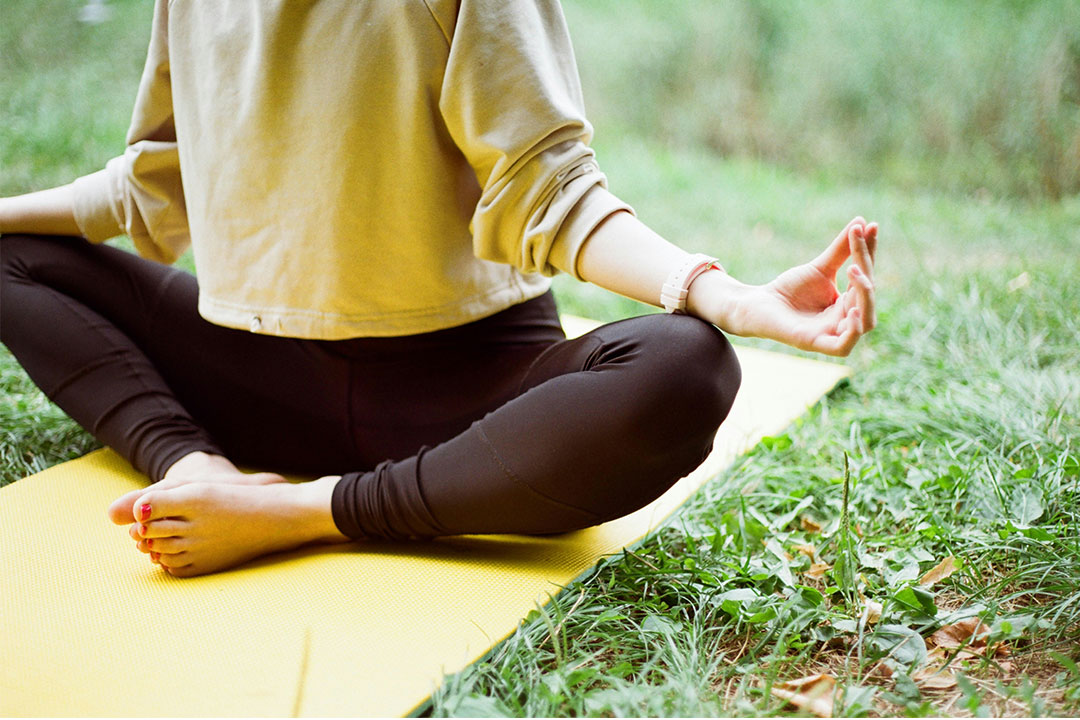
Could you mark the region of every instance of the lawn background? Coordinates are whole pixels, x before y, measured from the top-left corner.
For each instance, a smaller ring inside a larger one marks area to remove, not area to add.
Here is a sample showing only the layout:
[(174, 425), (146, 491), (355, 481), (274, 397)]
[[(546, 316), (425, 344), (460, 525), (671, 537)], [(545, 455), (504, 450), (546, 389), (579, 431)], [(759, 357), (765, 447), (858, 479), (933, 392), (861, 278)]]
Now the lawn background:
[[(1074, 714), (1080, 711), (1080, 449), (1080, 269), (1080, 3), (1065, 0), (879, 4), (840, 0), (806, 3), (575, 0), (565, 3), (600, 161), (613, 189), (659, 232), (687, 248), (715, 253), (741, 280), (763, 283), (790, 264), (811, 258), (855, 213), (882, 223), (877, 273), (880, 326), (848, 359), (856, 377), (783, 435), (769, 440), (699, 493), (666, 527), (539, 610), (486, 660), (447, 680), (434, 699), (433, 714), (784, 714), (794, 712), (769, 693), (773, 683), (821, 671), (838, 677), (837, 713)], [(0, 9), (0, 189), (4, 196), (64, 182), (100, 168), (121, 147), (148, 39), (150, 2), (111, 1), (112, 17), (99, 25), (77, 22), (81, 2), (5, 0)], [(42, 397), (5, 351), (0, 357), (0, 482), (8, 482), (97, 445)], [(965, 616), (979, 616), (992, 631), (984, 659), (957, 660), (930, 682), (925, 637)], [(560, 277), (555, 286), (563, 310), (612, 320), (646, 309), (635, 303)], [(923, 573), (948, 556), (958, 558), (960, 571), (926, 590), (917, 583)], [(815, 578), (801, 546), (810, 546), (829, 571)], [(847, 506), (843, 503), (845, 455), (851, 468)], [(869, 604), (881, 604), (881, 619), (869, 623)]]

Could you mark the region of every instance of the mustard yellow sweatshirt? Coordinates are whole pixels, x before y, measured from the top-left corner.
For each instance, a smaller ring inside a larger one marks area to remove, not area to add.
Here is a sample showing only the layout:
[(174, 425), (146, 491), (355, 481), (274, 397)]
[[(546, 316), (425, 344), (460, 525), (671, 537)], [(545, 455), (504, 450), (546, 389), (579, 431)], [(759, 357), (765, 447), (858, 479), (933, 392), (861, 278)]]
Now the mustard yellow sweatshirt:
[(594, 226), (626, 205), (609, 193), (594, 160), (575, 61), (561, 8), (555, 0), (276, 0), (157, 0), (149, 50), (123, 155), (74, 183), (75, 217), (86, 238), (97, 242), (127, 232), (143, 256), (169, 264), (191, 243), (200, 283), (199, 312), (216, 324), (276, 335), (325, 339), (412, 334), (463, 324), (544, 293), (558, 269), (575, 275), (576, 256)]

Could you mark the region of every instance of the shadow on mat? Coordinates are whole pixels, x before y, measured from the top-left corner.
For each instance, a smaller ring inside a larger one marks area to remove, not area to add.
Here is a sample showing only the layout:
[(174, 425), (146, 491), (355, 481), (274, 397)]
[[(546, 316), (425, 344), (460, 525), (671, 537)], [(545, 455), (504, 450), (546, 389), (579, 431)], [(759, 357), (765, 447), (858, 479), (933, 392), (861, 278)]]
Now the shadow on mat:
[(595, 558), (595, 549), (586, 539), (587, 534), (594, 532), (595, 527), (563, 534), (546, 536), (488, 535), (461, 536), (424, 540), (356, 542), (338, 545), (312, 546), (264, 556), (217, 575), (238, 571), (270, 567), (304, 561), (311, 562), (321, 557), (357, 556), (432, 562), (445, 566), (469, 566), (482, 565), (488, 568), (517, 572), (549, 570), (553, 564), (563, 564), (580, 554)]

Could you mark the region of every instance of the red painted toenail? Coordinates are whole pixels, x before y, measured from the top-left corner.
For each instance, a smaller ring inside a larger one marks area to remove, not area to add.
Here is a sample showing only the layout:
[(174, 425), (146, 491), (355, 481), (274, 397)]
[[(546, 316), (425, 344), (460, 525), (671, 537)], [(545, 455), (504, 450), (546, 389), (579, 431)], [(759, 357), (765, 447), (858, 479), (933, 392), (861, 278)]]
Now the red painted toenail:
[(155, 552), (151, 552), (150, 555), (152, 561), (156, 563), (158, 563), (160, 558), (160, 554)]
[(147, 531), (147, 527), (146, 525), (140, 524), (139, 526), (138, 533), (144, 537)]
[(149, 519), (151, 514), (151, 507), (149, 503), (143, 503), (140, 508), (140, 520), (144, 521)]
[(153, 540), (151, 539), (146, 539), (146, 545), (148, 549), (152, 548)]

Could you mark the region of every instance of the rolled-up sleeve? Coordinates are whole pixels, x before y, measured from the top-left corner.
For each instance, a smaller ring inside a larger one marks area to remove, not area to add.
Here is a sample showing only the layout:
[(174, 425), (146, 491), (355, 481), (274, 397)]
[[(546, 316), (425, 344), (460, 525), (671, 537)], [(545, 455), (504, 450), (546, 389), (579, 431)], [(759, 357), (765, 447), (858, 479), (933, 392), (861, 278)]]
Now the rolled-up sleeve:
[(555, 0), (462, 0), (449, 42), (450, 50), (438, 107), (454, 141), (474, 170), (482, 192), (471, 221), (474, 251), (480, 258), (514, 265), (523, 271), (553, 275), (558, 269), (576, 276), (577, 254), (594, 228), (614, 212), (633, 209), (607, 191), (606, 177), (600, 171), (589, 145), (593, 131), (585, 116), (580, 83), (565, 19)]
[(190, 243), (173, 117), (167, 37), (168, 7), (166, 0), (159, 0), (155, 8), (152, 36), (129, 130), (125, 152), (107, 163), (105, 169), (76, 180), (73, 185), (73, 212), (81, 233), (92, 242), (100, 242), (125, 232), (131, 237), (140, 255), (159, 262), (172, 263)]

